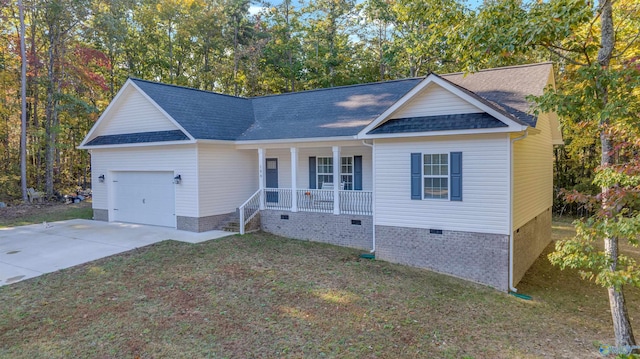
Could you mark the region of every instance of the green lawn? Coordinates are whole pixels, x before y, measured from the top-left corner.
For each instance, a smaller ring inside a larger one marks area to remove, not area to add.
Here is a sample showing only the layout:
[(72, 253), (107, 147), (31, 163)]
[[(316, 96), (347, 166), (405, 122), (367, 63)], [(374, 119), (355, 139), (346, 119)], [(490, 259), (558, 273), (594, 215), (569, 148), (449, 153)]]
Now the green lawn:
[(60, 204), (50, 205), (52, 204), (39, 205), (35, 204), (31, 205), (25, 205), (0, 209), (0, 228), (18, 226), (46, 222), (51, 222), (72, 219), (93, 219), (93, 214), (91, 206), (91, 202), (83, 202), (76, 204)]
[[(572, 271), (561, 272), (541, 256), (518, 287), (521, 293), (533, 296), (533, 301), (527, 301), (475, 284), (423, 270), (383, 262), (358, 259), (359, 251), (333, 246), (287, 239), (260, 233), (192, 245), (170, 241), (0, 288), (0, 357), (7, 358), (411, 358), (577, 358), (596, 357), (599, 343), (614, 344), (605, 290), (584, 282)], [(640, 322), (640, 290), (629, 290), (626, 299), (636, 327)], [(554, 222), (555, 238), (572, 233), (570, 225), (564, 222)]]

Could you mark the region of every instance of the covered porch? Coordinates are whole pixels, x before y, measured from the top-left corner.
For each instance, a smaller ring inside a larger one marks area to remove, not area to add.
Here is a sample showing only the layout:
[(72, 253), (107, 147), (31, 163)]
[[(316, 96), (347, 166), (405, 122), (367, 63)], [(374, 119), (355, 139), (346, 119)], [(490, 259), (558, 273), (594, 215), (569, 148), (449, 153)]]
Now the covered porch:
[(345, 141), (346, 143), (300, 143), (287, 147), (273, 145), (254, 148), (258, 155), (258, 166), (259, 188), (248, 200), (239, 207), (241, 228), (244, 233), (244, 227), (260, 210), (270, 210), (292, 212), (310, 212), (339, 215), (373, 216), (373, 184), (372, 147), (359, 141)]

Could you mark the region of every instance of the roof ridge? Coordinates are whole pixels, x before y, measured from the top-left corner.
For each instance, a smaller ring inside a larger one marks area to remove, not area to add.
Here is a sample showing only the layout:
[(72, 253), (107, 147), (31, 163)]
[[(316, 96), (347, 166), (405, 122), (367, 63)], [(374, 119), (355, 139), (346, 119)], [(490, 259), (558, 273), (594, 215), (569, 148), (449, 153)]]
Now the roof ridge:
[(153, 84), (171, 87), (188, 90), (196, 91), (205, 93), (210, 94), (224, 96), (233, 98), (246, 100), (250, 100), (251, 98), (226, 94), (213, 91), (204, 90), (192, 87), (185, 86), (165, 83), (161, 82), (147, 80), (129, 76), (128, 79), (135, 81), (138, 81)]
[(467, 73), (472, 74), (483, 72), (487, 72), (504, 70), (517, 68), (521, 68), (539, 66), (553, 64), (553, 61), (546, 61), (544, 62), (535, 63), (527, 64), (513, 65), (498, 67), (488, 68), (479, 70), (475, 72), (466, 72), (462, 71), (450, 73), (439, 75), (440, 76), (447, 76), (463, 74)]
[(368, 86), (372, 85), (385, 84), (396, 82), (400, 82), (412, 80), (425, 80), (426, 76), (420, 77), (411, 77), (400, 79), (381, 81), (363, 83), (322, 88), (312, 89), (292, 92), (288, 92), (276, 94), (271, 94), (259, 96), (251, 97), (247, 99), (256, 99), (269, 97), (289, 95), (304, 93), (316, 92), (323, 91), (348, 88)]

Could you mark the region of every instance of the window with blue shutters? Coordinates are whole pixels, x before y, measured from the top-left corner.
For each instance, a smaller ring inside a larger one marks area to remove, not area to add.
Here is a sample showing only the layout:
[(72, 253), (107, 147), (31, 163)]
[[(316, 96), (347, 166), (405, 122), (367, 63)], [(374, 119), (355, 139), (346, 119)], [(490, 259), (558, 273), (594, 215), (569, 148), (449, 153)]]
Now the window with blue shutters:
[[(340, 166), (340, 173), (339, 177), (341, 189), (346, 190), (362, 190), (362, 156), (354, 156), (352, 157), (341, 157)], [(323, 183), (334, 183), (333, 166), (333, 157), (309, 157), (309, 188), (315, 189), (319, 189), (323, 188)]]
[(462, 201), (462, 152), (451, 152), (450, 154), (444, 153), (411, 153), (411, 199), (417, 200), (424, 199), (448, 199), (452, 201)]

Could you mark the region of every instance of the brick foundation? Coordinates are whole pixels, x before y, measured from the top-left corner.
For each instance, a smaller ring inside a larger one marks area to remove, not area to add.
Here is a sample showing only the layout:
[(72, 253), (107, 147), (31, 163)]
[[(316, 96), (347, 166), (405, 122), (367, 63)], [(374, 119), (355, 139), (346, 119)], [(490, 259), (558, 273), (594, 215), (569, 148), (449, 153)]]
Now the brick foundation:
[(193, 217), (177, 216), (177, 229), (194, 232), (203, 232), (213, 230), (219, 230), (236, 217), (236, 212), (231, 213), (202, 217)]
[[(290, 238), (327, 243), (342, 246), (368, 250), (372, 249), (373, 225), (372, 216), (352, 215), (338, 215), (322, 213), (278, 211), (274, 210), (265, 210), (260, 212), (261, 226), (263, 231)], [(352, 221), (359, 221), (360, 224), (352, 224)], [(288, 219), (283, 219), (282, 216), (288, 216)]]
[(452, 231), (443, 230), (441, 234), (431, 233), (429, 229), (410, 228), (386, 226), (376, 226), (376, 258), (388, 261), (427, 269), (490, 286), (502, 291), (508, 291), (509, 237), (505, 235)]
[(514, 232), (514, 286), (523, 278), (526, 272), (535, 261), (550, 242), (551, 240), (551, 221), (552, 217), (550, 208), (538, 215), (533, 219), (515, 231)]
[(97, 221), (104, 221), (108, 222), (109, 220), (109, 214), (108, 210), (104, 209), (93, 209), (93, 219)]

